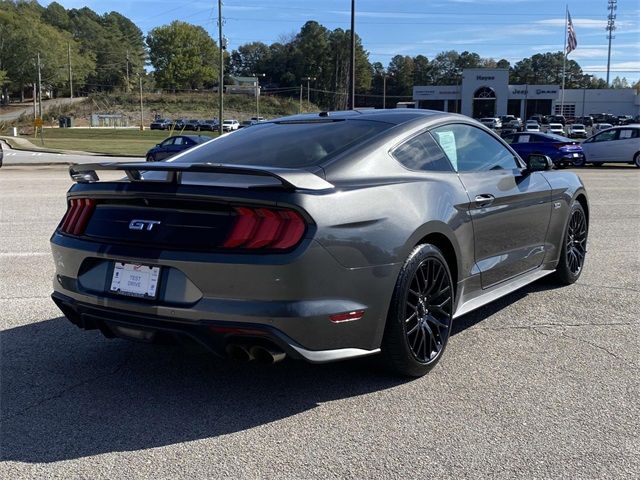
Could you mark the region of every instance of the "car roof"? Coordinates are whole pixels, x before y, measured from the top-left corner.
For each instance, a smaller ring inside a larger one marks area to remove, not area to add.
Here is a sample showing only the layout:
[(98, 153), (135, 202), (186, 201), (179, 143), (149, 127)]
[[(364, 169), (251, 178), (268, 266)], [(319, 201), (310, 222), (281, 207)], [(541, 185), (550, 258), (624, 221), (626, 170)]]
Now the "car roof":
[[(369, 109), (332, 112), (319, 112), (307, 114), (298, 114), (274, 119), (262, 123), (274, 123), (286, 121), (293, 121), (297, 122), (325, 120), (339, 120), (352, 119), (378, 121), (399, 125), (427, 117), (441, 115), (460, 116), (456, 114), (432, 110), (400, 108), (398, 109)], [(459, 116), (465, 118), (469, 117)]]

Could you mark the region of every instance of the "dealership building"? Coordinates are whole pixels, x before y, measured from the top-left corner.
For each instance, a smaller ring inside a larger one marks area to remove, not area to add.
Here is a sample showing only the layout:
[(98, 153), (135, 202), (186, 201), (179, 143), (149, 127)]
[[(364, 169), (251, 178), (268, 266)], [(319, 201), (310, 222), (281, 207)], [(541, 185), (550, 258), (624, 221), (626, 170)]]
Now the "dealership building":
[(417, 107), (459, 113), (476, 118), (512, 115), (525, 119), (535, 114), (549, 115), (562, 113), (568, 117), (605, 113), (636, 116), (640, 113), (640, 96), (633, 88), (617, 89), (564, 89), (564, 109), (562, 98), (562, 88), (557, 85), (509, 85), (509, 69), (481, 69), (464, 69), (459, 85), (447, 86), (413, 86), (413, 100), (417, 103)]

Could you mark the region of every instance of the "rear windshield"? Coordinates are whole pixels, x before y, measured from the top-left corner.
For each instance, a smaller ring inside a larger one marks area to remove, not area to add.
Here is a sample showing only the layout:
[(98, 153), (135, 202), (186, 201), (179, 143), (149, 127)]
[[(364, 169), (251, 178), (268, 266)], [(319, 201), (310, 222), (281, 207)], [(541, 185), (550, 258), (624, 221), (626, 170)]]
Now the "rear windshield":
[(360, 120), (294, 123), (263, 123), (222, 136), (169, 162), (190, 163), (215, 163), (293, 168), (313, 166), (321, 164), (329, 158), (394, 126), (388, 123)]

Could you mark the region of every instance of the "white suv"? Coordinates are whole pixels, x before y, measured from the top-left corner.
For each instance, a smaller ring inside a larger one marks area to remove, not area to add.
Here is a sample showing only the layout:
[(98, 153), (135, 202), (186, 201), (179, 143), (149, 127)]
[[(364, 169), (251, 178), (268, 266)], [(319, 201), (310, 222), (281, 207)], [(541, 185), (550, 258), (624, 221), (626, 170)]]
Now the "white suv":
[(228, 120), (224, 120), (222, 125), (223, 131), (233, 131), (238, 129), (240, 125), (238, 120), (232, 119), (226, 119)]
[(480, 118), (481, 123), (489, 128), (494, 129), (498, 129), (502, 128), (502, 123), (500, 119), (499, 118), (491, 117)]

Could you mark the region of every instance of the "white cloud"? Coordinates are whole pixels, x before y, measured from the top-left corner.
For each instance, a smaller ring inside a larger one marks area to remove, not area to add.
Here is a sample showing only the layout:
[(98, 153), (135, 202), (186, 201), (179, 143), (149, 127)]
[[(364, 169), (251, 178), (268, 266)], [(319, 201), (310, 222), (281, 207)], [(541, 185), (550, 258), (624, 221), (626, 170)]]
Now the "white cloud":
[[(572, 22), (577, 31), (578, 28), (593, 29), (600, 29), (604, 30), (607, 24), (607, 20), (583, 18), (572, 18)], [(546, 26), (554, 26), (563, 27), (565, 24), (565, 18), (554, 18), (550, 19), (538, 20), (533, 23)], [(622, 26), (633, 25), (632, 22), (621, 21), (617, 21), (615, 25)]]

